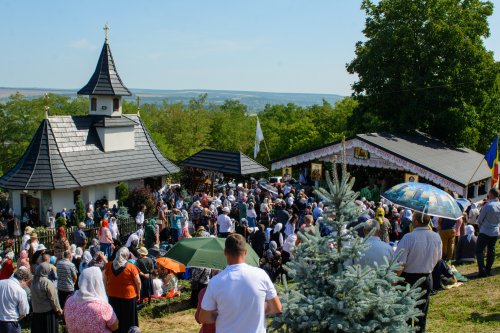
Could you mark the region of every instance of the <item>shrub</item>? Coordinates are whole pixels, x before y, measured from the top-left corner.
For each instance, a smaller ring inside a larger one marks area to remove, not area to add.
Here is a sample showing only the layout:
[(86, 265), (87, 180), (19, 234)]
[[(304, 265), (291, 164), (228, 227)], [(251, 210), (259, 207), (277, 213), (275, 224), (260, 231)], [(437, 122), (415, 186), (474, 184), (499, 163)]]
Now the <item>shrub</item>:
[(125, 182), (120, 182), (116, 188), (116, 196), (118, 201), (118, 205), (120, 206), (124, 205), (124, 203), (129, 195), (129, 191), (128, 184)]
[(56, 227), (65, 226), (66, 226), (66, 220), (63, 216), (59, 216), (58, 218), (57, 216), (56, 223)]
[(83, 201), (79, 195), (75, 206), (76, 210), (76, 213), (77, 223), (83, 222), (84, 221), (86, 216), (85, 211), (85, 207)]
[(152, 196), (151, 192), (143, 188), (134, 189), (130, 191), (128, 196), (125, 201), (125, 205), (128, 209), (131, 216), (135, 217), (143, 204), (146, 207), (145, 216), (149, 217), (153, 216), (156, 212), (155, 202)]

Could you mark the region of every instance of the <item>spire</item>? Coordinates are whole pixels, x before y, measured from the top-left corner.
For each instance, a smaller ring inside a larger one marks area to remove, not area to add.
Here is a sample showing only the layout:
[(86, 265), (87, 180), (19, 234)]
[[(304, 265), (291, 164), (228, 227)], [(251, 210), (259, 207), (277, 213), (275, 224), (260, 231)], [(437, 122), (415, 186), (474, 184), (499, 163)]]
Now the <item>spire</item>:
[(110, 29), (107, 23), (106, 23), (103, 29), (105, 33), (105, 43), (108, 44), (108, 34)]
[(108, 37), (109, 28), (107, 24), (102, 28), (105, 32), (105, 40), (97, 65), (93, 74), (88, 83), (83, 88), (78, 91), (78, 94), (83, 95), (94, 95), (117, 96), (130, 96), (131, 94), (129, 90), (124, 85), (117, 71), (112, 55), (109, 44)]
[(44, 99), (45, 97), (45, 108), (44, 106), (45, 112), (45, 119), (48, 119), (49, 117), (50, 108), (49, 105), (49, 97), (48, 93), (46, 93)]

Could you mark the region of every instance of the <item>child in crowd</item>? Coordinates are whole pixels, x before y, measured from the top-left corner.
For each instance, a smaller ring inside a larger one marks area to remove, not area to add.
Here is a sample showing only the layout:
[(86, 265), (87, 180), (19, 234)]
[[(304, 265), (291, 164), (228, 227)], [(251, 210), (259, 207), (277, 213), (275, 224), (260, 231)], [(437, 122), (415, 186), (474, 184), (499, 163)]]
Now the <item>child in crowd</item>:
[(159, 273), (156, 269), (152, 271), (153, 283), (153, 296), (156, 297), (160, 297), (163, 295), (163, 291), (162, 287), (163, 283), (161, 279), (159, 277)]

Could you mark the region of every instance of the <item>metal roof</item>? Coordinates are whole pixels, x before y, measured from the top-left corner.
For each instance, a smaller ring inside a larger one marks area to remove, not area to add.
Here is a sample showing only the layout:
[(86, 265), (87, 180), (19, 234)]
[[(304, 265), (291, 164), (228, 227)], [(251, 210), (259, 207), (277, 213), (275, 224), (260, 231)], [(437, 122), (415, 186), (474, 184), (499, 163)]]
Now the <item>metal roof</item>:
[(121, 96), (130, 96), (131, 92), (125, 87), (116, 69), (115, 65), (109, 45), (106, 40), (103, 46), (96, 68), (92, 76), (86, 85), (78, 91), (78, 94), (83, 95), (98, 95)]
[[(346, 139), (346, 143), (350, 140), (357, 139), (361, 140), (384, 151), (425, 169), (435, 174), (445, 178), (459, 185), (463, 186), (490, 178), (492, 174), (487, 167), (483, 155), (467, 148), (454, 147), (420, 132), (415, 132), (407, 134), (382, 132), (376, 133), (358, 134), (352, 137)], [(307, 155), (312, 156), (309, 160), (315, 159), (313, 153), (341, 143), (339, 141), (331, 143), (313, 148), (307, 151), (291, 155), (278, 159), (272, 161), (274, 167), (279, 164), (290, 164), (286, 160), (290, 161), (295, 160), (303, 162), (307, 160), (299, 157)], [(473, 174), (477, 167), (477, 172)]]
[(134, 126), (139, 123), (134, 121), (129, 118), (120, 116), (121, 117), (117, 117), (101, 116), (93, 116), (97, 118), (97, 119), (94, 123), (95, 128), (96, 127), (107, 127), (105, 128), (114, 127), (129, 127)]
[[(491, 177), (491, 173), (487, 167), (483, 155), (467, 148), (454, 147), (434, 138), (428, 136), (421, 133), (409, 134), (379, 133), (369, 133), (356, 135), (356, 137), (368, 143), (376, 146), (392, 154), (400, 157), (464, 186), (479, 181), (487, 179)], [(474, 171), (482, 164), (477, 171), (473, 177)]]
[(104, 152), (100, 143), (94, 122), (101, 120), (94, 116), (67, 116), (53, 117), (43, 120), (26, 151), (15, 167), (0, 178), (0, 187), (15, 190), (46, 190), (71, 188), (136, 179), (140, 179), (179, 172), (179, 168), (163, 157), (149, 135), (143, 124), (136, 115), (129, 115), (123, 116), (123, 122), (134, 123), (135, 148), (131, 150)]
[(240, 152), (222, 151), (218, 150), (204, 149), (189, 157), (180, 163), (183, 165), (189, 167), (215, 171), (225, 174), (240, 175), (245, 175), (266, 172), (269, 170), (244, 154)]

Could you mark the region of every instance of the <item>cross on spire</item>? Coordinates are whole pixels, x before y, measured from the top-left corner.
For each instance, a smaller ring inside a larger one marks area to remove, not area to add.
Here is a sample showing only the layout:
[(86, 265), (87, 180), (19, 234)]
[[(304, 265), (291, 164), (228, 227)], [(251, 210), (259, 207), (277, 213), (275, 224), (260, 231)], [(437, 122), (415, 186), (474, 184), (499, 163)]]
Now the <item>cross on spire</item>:
[(108, 43), (108, 36), (110, 28), (109, 29), (108, 23), (106, 23), (103, 29), (105, 33), (105, 42)]

